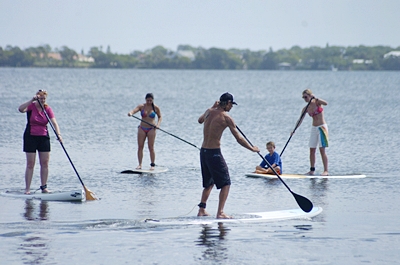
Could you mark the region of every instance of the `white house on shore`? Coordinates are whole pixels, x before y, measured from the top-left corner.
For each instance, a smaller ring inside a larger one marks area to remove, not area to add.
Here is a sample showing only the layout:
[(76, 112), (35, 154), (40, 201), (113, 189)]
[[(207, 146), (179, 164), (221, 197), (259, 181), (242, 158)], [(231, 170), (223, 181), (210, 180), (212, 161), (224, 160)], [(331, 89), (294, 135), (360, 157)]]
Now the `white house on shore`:
[(384, 56), (384, 60), (385, 59), (392, 57), (400, 57), (400, 51), (392, 51), (388, 53), (387, 52)]
[(196, 56), (195, 55), (193, 51), (189, 50), (179, 50), (176, 52), (176, 56), (179, 57), (183, 57), (188, 58), (192, 61), (194, 61)]
[(90, 57), (81, 54), (77, 54), (79, 55), (73, 57), (75, 61), (76, 60), (80, 62), (84, 62), (93, 63), (95, 62), (95, 59), (93, 57), (89, 56)]

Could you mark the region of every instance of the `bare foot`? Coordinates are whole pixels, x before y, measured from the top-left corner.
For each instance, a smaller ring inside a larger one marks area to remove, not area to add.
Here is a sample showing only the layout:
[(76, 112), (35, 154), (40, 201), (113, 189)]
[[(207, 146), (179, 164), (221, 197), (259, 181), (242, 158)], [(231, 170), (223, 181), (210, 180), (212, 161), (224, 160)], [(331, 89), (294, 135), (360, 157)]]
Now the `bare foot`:
[(196, 216), (209, 216), (209, 213), (207, 212), (206, 211), (204, 208), (200, 208), (198, 212), (198, 215)]
[(42, 193), (50, 193), (50, 191), (46, 188), (42, 190)]
[(152, 167), (151, 165), (150, 170), (154, 170), (155, 169), (153, 165)]
[(321, 175), (322, 176), (329, 176), (329, 175), (328, 171), (324, 171)]
[(216, 218), (219, 219), (232, 219), (232, 217), (225, 214), (226, 213), (220, 213), (222, 214), (217, 214)]
[(306, 175), (310, 175), (310, 176), (314, 175), (315, 171), (308, 171), (310, 172), (306, 173)]
[(24, 194), (29, 195), (30, 195), (30, 191), (28, 190), (27, 192), (26, 190)]
[(135, 168), (138, 169), (140, 169), (138, 170), (142, 169), (141, 165), (139, 165)]

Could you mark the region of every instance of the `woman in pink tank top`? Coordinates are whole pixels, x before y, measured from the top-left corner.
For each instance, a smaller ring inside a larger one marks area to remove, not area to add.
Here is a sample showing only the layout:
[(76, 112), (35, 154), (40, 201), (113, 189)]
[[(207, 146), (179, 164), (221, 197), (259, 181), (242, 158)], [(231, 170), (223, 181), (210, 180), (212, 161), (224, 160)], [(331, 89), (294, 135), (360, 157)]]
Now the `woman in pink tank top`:
[(50, 140), (47, 128), (48, 120), (38, 101), (39, 100), (49, 117), (49, 118), (57, 133), (59, 142), (62, 141), (60, 130), (52, 110), (46, 103), (47, 91), (43, 90), (39, 90), (33, 98), (19, 106), (18, 110), (22, 113), (27, 113), (27, 123), (23, 138), (24, 142), (23, 150), (26, 154), (26, 161), (27, 159), (25, 174), (25, 181), (26, 185), (25, 190), (25, 194), (30, 194), (30, 187), (33, 175), (36, 157), (36, 151), (38, 151), (40, 164), (41, 187), (42, 193), (48, 193), (47, 184), (49, 169), (48, 169), (50, 154)]

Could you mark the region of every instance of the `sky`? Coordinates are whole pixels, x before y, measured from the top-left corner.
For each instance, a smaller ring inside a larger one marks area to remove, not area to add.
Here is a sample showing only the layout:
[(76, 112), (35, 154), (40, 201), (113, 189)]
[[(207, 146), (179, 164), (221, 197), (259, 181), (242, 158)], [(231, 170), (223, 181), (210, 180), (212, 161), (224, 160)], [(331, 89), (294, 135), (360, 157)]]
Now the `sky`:
[(102, 47), (104, 52), (109, 45), (112, 53), (127, 54), (136, 50), (144, 51), (159, 45), (175, 51), (179, 45), (189, 45), (194, 47), (230, 49), (230, 48), (247, 49), (254, 51), (288, 49), (296, 45), (305, 48), (313, 46), (325, 47), (328, 43), (331, 46), (371, 46), (382, 45), (396, 48), (400, 47), (400, 0), (232, 0), (56, 0), (0, 0), (0, 46), (4, 48), (8, 45), (17, 46), (23, 49), (49, 44), (53, 49), (66, 46), (80, 53), (87, 53), (91, 47)]

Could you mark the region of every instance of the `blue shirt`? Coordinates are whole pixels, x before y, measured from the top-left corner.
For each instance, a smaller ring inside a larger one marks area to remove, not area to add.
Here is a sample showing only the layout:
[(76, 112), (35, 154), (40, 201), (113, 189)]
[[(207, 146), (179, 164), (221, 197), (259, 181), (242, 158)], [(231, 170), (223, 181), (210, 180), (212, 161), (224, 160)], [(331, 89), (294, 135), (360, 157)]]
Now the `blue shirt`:
[[(280, 167), (281, 174), (283, 173), (282, 166), (282, 162), (280, 157), (278, 153), (276, 152), (275, 151), (272, 155), (272, 156), (268, 153), (265, 157), (265, 158), (270, 164), (271, 165), (275, 164)], [(267, 163), (263, 160), (262, 161), (260, 164), (260, 166), (264, 168), (268, 168), (268, 167)]]

